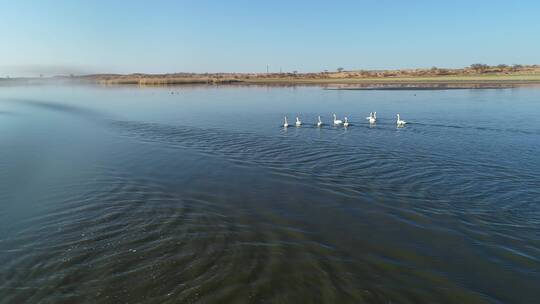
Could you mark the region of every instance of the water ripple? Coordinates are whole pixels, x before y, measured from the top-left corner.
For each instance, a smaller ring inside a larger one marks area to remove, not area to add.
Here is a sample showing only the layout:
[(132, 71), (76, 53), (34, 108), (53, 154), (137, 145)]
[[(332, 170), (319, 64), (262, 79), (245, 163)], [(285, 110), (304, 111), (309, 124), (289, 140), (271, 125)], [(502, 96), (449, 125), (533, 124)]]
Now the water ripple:
[[(89, 301), (88, 296), (93, 295), (103, 302), (120, 301), (125, 298), (159, 302), (207, 302), (253, 298), (270, 298), (267, 286), (279, 286), (280, 274), (295, 273), (298, 279), (324, 288), (324, 296), (336, 301), (345, 295), (362, 300), (349, 283), (338, 278), (343, 269), (332, 247), (306, 237), (309, 233), (297, 228), (280, 225), (255, 215), (229, 211), (226, 206), (210, 203), (220, 200), (206, 193), (207, 199), (197, 199), (195, 195), (183, 199), (170, 190), (146, 180), (134, 180), (116, 172), (105, 172), (100, 178), (49, 189), (54, 194), (44, 198), (43, 204), (50, 206), (48, 210), (19, 223), (22, 229), (1, 241), (0, 261), (2, 268), (0, 290), (3, 300), (10, 302), (37, 302), (45, 298), (55, 302), (70, 301), (82, 302)], [(320, 257), (336, 257), (335, 262), (324, 262)]]

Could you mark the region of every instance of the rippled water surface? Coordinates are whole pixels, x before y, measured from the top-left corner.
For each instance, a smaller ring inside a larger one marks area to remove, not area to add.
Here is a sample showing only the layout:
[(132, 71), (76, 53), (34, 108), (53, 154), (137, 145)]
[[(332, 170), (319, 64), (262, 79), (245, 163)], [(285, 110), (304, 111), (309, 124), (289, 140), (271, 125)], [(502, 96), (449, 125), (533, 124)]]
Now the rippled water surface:
[[(338, 91), (312, 87), (192, 87), (164, 88), (67, 86), (0, 86), (0, 303), (537, 303), (540, 292), (540, 88), (488, 90), (396, 91)], [(351, 127), (313, 126), (318, 114), (329, 124), (333, 112), (350, 119)], [(280, 128), (284, 114), (292, 122), (298, 114), (306, 124), (301, 128)], [(377, 110), (378, 123), (371, 127), (364, 118)], [(395, 113), (410, 123), (403, 128), (395, 127)]]

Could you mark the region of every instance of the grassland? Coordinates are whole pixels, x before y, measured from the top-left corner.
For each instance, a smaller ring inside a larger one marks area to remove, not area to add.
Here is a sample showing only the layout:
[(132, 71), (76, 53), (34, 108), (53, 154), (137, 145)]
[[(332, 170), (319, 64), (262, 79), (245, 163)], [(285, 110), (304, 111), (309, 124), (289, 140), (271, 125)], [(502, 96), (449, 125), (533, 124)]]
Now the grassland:
[(540, 74), (536, 75), (479, 75), (475, 76), (471, 75), (453, 76), (430, 76), (416, 77), (412, 76), (408, 77), (372, 77), (358, 78), (354, 77), (332, 78), (296, 78), (292, 77), (288, 78), (282, 77), (257, 78), (243, 79), (240, 81), (248, 83), (301, 83), (336, 84), (404, 84), (408, 83), (413, 84), (417, 83), (450, 84), (459, 84), (474, 83), (478, 84), (495, 83), (523, 84), (532, 83), (540, 83)]
[(356, 86), (360, 87), (373, 86), (407, 86), (427, 86), (441, 85), (473, 88), (484, 85), (503, 86), (532, 85), (540, 85), (540, 65), (523, 66), (519, 65), (509, 66), (504, 65), (492, 66), (477, 64), (469, 67), (458, 69), (444, 69), (440, 68), (391, 70), (367, 70), (345, 71), (341, 70), (337, 72), (299, 73), (295, 71), (291, 73), (208, 73), (140, 74), (102, 74), (75, 76), (62, 76), (54, 78), (68, 81), (96, 83), (104, 85), (123, 85), (158, 86), (200, 84), (215, 84), (224, 85), (228, 84), (263, 85), (301, 85)]
[(501, 65), (492, 67), (485, 65), (479, 64), (460, 69), (442, 69), (438, 68), (424, 69), (384, 70), (370, 70), (306, 73), (207, 73), (203, 74), (185, 73), (151, 75), (147, 74), (113, 75), (90, 75), (78, 77), (75, 79), (96, 82), (102, 84), (131, 84), (143, 86), (162, 85), (205, 84), (275, 84), (292, 85), (297, 84), (376, 85), (433, 84), (466, 85), (489, 84), (505, 85), (540, 84), (540, 66), (511, 66)]

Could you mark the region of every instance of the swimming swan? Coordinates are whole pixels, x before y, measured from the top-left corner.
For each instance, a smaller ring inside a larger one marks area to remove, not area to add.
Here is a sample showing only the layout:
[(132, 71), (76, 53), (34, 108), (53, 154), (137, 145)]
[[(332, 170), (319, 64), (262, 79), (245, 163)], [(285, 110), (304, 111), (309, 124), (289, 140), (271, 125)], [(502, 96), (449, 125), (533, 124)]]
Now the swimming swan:
[(302, 124), (302, 123), (299, 118), (300, 117), (296, 117), (296, 122), (295, 123), (296, 127), (300, 127)]
[(334, 120), (333, 121), (334, 126), (335, 125), (341, 125), (343, 123), (342, 120), (338, 120), (335, 113), (333, 115)]
[(407, 122), (403, 120), (400, 119), (400, 114), (397, 114), (397, 122), (396, 120), (397, 126), (404, 126)]
[(286, 128), (289, 126), (286, 115), (284, 118), (284, 122), (283, 127)]
[(344, 127), (348, 127), (349, 125), (348, 118), (346, 117), (343, 119), (345, 120), (343, 124)]
[(374, 124), (376, 121), (376, 112), (371, 112), (369, 117), (365, 118), (368, 119), (370, 124)]
[(374, 115), (373, 112), (370, 112), (370, 114), (367, 118), (366, 116), (366, 120), (370, 120), (373, 116)]
[(321, 127), (323, 124), (321, 120), (321, 118), (319, 115), (318, 118), (317, 127)]

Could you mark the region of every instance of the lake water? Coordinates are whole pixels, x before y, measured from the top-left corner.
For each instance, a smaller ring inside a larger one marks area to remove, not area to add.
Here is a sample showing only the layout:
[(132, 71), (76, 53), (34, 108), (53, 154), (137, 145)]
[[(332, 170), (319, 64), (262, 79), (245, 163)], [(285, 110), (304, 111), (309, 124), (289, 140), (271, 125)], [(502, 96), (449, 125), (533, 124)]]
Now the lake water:
[[(485, 90), (403, 91), (340, 91), (311, 87), (204, 86), (163, 88), (40, 85), (0, 87), (0, 303), (484, 303), (536, 303), (540, 297), (540, 88)], [(350, 118), (351, 127), (313, 126), (318, 114), (329, 124), (333, 112)], [(280, 128), (284, 114), (293, 122), (297, 113), (307, 125), (300, 127)], [(377, 110), (378, 123), (371, 128), (364, 117)], [(395, 128), (395, 113), (410, 123), (403, 128)]]

